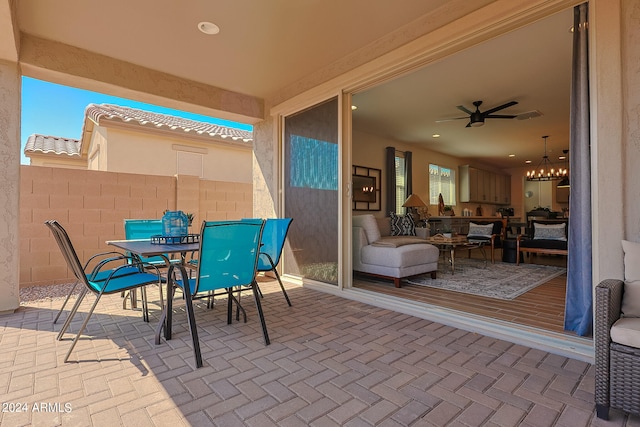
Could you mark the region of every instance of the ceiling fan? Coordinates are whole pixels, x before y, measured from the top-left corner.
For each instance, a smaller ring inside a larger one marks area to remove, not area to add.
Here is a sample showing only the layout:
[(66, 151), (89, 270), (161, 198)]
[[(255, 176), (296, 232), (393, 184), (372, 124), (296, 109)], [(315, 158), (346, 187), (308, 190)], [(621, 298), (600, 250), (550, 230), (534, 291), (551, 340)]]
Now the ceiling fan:
[(512, 119), (517, 117), (517, 115), (510, 115), (492, 114), (498, 111), (510, 107), (519, 103), (516, 101), (512, 101), (485, 111), (481, 112), (478, 107), (482, 104), (482, 101), (476, 101), (472, 103), (476, 108), (475, 112), (472, 111), (461, 105), (457, 106), (458, 109), (468, 114), (469, 116), (446, 119), (436, 121), (437, 123), (455, 120), (468, 119), (470, 120), (466, 127), (478, 127), (484, 125), (485, 119), (489, 118)]

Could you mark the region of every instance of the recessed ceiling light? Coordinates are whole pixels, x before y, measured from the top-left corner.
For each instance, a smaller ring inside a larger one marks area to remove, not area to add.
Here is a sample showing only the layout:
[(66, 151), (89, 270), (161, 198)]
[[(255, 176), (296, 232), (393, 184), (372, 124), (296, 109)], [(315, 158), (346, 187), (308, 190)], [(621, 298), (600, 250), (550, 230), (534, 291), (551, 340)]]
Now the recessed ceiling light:
[(220, 29), (218, 26), (210, 22), (205, 21), (198, 23), (198, 28), (202, 33), (210, 35), (214, 35), (219, 33)]
[(515, 154), (510, 154), (507, 156), (511, 158), (515, 157)]
[(558, 159), (561, 160), (565, 160), (566, 158), (566, 156), (559, 156)]
[(351, 108), (353, 110), (357, 110), (358, 107), (356, 105), (352, 105)]
[(530, 164), (533, 162), (530, 160), (526, 160), (525, 162), (526, 164)]
[(438, 134), (433, 134), (432, 137), (434, 138), (438, 138), (442, 135)]

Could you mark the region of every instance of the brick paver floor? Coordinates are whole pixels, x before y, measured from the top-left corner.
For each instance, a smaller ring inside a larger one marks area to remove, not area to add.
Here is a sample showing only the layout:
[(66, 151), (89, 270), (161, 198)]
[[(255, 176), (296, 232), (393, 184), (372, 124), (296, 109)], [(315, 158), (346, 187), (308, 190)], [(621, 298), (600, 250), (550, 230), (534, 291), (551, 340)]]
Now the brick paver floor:
[[(0, 426), (62, 426), (274, 426), (538, 426), (639, 425), (639, 420), (611, 410), (611, 422), (595, 419), (593, 399), (593, 368), (590, 364), (296, 286), (288, 287), (293, 306), (289, 308), (274, 282), (261, 283), (271, 344), (265, 347), (251, 296), (243, 298), (249, 321), (226, 324), (225, 301), (211, 311), (199, 302), (196, 308), (204, 366), (196, 370), (183, 304), (176, 298), (173, 339), (155, 346), (153, 336), (160, 308), (151, 305), (152, 323), (143, 323), (140, 311), (123, 310), (120, 296), (104, 296), (70, 359), (72, 363), (62, 363), (72, 335), (59, 342), (55, 338), (61, 324), (51, 325), (61, 299), (33, 302), (12, 314), (0, 316), (0, 392), (2, 407)], [(86, 313), (90, 303), (85, 301), (80, 311)], [(80, 318), (71, 325), (77, 331)]]

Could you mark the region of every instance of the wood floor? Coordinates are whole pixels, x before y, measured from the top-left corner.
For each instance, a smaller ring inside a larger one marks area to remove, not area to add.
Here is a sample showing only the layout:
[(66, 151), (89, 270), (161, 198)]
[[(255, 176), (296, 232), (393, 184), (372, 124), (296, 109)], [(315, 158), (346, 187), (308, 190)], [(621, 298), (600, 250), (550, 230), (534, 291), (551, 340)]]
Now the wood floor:
[[(424, 302), (460, 311), (538, 328), (546, 330), (574, 335), (563, 330), (565, 302), (566, 273), (551, 280), (512, 300), (502, 300), (414, 285), (403, 282), (401, 288), (394, 288), (392, 281), (376, 283), (360, 280), (358, 276), (354, 276), (354, 287), (368, 290), (411, 300)], [(562, 266), (566, 267), (566, 256), (553, 256), (537, 255), (526, 259), (526, 263), (532, 263)]]

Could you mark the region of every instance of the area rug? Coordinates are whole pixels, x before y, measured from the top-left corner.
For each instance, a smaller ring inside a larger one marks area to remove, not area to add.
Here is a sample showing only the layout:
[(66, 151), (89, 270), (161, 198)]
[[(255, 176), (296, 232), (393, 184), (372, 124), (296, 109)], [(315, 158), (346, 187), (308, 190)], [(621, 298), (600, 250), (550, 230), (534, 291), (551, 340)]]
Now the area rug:
[(465, 260), (465, 264), (453, 276), (449, 270), (445, 271), (441, 268), (438, 272), (437, 279), (431, 279), (429, 275), (418, 276), (405, 280), (410, 284), (424, 286), (446, 290), (505, 300), (511, 300), (552, 279), (566, 272), (566, 268), (531, 264), (516, 264), (498, 262), (494, 264), (488, 263), (485, 268), (484, 262), (473, 262), (473, 260)]

